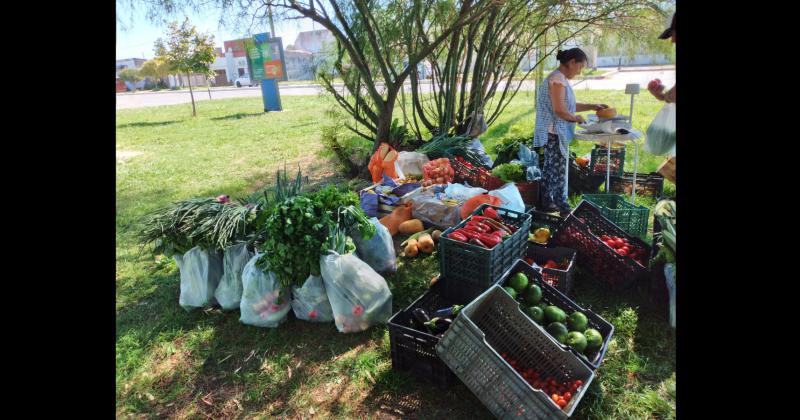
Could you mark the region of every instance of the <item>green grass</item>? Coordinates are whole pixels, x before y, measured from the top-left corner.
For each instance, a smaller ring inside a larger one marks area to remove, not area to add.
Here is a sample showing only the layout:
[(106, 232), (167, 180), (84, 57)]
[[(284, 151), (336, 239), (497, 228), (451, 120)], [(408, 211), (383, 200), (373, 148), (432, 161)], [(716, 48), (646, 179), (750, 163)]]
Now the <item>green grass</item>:
[[(263, 114), (259, 97), (197, 102), (198, 118), (191, 118), (191, 104), (117, 111), (116, 390), (117, 416), (178, 417), (299, 417), (346, 418), (361, 417), (490, 418), (480, 402), (462, 384), (446, 392), (418, 382), (405, 373), (392, 371), (387, 327), (376, 327), (358, 334), (339, 334), (332, 324), (312, 324), (292, 318), (276, 329), (262, 329), (239, 324), (237, 311), (225, 313), (217, 309), (187, 312), (178, 306), (179, 280), (175, 263), (157, 261), (136, 244), (134, 234), (142, 214), (176, 200), (225, 193), (237, 197), (270, 183), (277, 168), (300, 164), (313, 183), (344, 182), (333, 171), (333, 163), (320, 156), (319, 136), (330, 101), (322, 97), (284, 97), (285, 112)], [(646, 284), (624, 293), (611, 293), (581, 274), (576, 281), (576, 301), (607, 319), (617, 327), (612, 346), (587, 396), (583, 400), (574, 418), (675, 418), (675, 338), (663, 315), (652, 310), (646, 298)], [(394, 311), (406, 306), (424, 291), (428, 282), (439, 271), (435, 254), (410, 260), (400, 258), (398, 272), (385, 278), (393, 294)], [(533, 95), (521, 93), (483, 139), (488, 149), (504, 136), (533, 133)], [(577, 91), (579, 101), (608, 103), (623, 108), (627, 98), (620, 92)], [(655, 114), (659, 104), (643, 95), (638, 101), (634, 124), (642, 130)], [(663, 159), (643, 154), (640, 171), (653, 171)], [(572, 147), (583, 155), (592, 145), (580, 143)]]

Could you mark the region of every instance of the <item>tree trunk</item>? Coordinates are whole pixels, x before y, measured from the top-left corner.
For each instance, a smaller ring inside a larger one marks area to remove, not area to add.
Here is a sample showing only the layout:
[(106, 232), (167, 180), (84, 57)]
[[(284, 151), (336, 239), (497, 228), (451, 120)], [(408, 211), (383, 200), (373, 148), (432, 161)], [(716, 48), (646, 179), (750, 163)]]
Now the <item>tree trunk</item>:
[(207, 86), (209, 99), (213, 99), (211, 98), (210, 85), (210, 81), (211, 80), (207, 79)]
[(193, 117), (196, 117), (196, 110), (192, 87), (191, 83), (191, 79), (189, 73), (187, 72), (188, 85), (189, 87), (192, 105), (193, 115)]

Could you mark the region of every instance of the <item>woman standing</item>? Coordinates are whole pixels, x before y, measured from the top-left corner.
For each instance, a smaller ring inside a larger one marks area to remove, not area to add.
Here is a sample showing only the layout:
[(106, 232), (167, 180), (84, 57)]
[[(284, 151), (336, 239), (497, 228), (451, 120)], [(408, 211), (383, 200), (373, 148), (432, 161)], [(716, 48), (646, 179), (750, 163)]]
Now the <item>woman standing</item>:
[(538, 88), (534, 142), (534, 147), (545, 146), (545, 156), (543, 172), (543, 205), (546, 212), (559, 211), (562, 217), (570, 213), (570, 208), (567, 202), (566, 175), (569, 152), (568, 146), (574, 137), (575, 123), (584, 123), (583, 117), (574, 113), (592, 110), (598, 110), (609, 107), (604, 104), (589, 104), (577, 103), (572, 89), (568, 81), (581, 73), (587, 62), (587, 55), (579, 47), (559, 52), (556, 57), (560, 64), (558, 68), (548, 75)]

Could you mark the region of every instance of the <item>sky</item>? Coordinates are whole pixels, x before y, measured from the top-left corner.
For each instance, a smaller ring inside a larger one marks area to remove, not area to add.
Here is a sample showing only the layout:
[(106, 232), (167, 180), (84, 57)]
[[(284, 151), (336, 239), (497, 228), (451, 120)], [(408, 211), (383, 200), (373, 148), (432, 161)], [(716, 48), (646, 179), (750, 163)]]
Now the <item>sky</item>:
[[(139, 58), (151, 59), (154, 55), (153, 46), (158, 37), (163, 37), (166, 31), (166, 26), (152, 24), (146, 19), (144, 10), (135, 11), (132, 18), (129, 10), (121, 11), (122, 20), (126, 27), (122, 28), (119, 22), (117, 22), (116, 36), (116, 59)], [(238, 31), (234, 28), (219, 28), (218, 23), (219, 13), (212, 12), (202, 16), (188, 11), (186, 15), (199, 31), (214, 35), (215, 46), (223, 48), (223, 41), (241, 38), (245, 30)], [(282, 37), (284, 47), (293, 44), (299, 32), (315, 29), (321, 29), (321, 26), (307, 19), (284, 22), (275, 21), (275, 28), (278, 37)], [(254, 29), (254, 33), (263, 32), (269, 32), (269, 25), (267, 24), (260, 28)]]

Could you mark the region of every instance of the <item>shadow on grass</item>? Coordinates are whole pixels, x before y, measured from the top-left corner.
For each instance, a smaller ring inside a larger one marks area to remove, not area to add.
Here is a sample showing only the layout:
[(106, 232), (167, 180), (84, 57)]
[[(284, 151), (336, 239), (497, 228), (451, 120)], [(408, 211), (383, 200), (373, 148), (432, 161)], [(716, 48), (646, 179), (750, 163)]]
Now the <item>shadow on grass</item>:
[(490, 412), (484, 408), (480, 402), (463, 384), (459, 383), (447, 389), (437, 387), (427, 382), (421, 381), (407, 372), (392, 369), (388, 369), (378, 375), (374, 385), (365, 399), (364, 404), (372, 414), (382, 418), (386, 416), (393, 418), (462, 418), (489, 419), (493, 418)]
[(173, 124), (181, 121), (177, 120), (169, 120), (171, 121), (148, 122), (137, 122), (118, 125), (117, 124), (117, 128), (142, 127), (164, 126)]
[(209, 119), (216, 121), (225, 120), (236, 120), (244, 118), (256, 117), (261, 116), (265, 114), (263, 111), (258, 113), (237, 113), (221, 117), (214, 117)]

